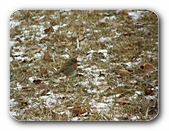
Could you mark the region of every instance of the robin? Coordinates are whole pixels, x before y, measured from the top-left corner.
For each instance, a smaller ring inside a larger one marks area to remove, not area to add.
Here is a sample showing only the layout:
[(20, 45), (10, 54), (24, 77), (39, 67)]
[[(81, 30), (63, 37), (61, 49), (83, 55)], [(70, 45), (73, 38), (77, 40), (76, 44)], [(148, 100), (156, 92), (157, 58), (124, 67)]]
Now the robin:
[(63, 64), (61, 68), (56, 74), (62, 73), (66, 75), (67, 76), (71, 76), (75, 74), (77, 69), (77, 59), (76, 58), (72, 58), (70, 59)]

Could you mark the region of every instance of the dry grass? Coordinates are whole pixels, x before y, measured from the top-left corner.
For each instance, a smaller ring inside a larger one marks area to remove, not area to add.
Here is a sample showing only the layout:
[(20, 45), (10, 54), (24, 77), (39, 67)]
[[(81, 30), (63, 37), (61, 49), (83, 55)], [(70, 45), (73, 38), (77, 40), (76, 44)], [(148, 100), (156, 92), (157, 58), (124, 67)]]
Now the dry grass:
[[(52, 10), (20, 10), (12, 14), (10, 22), (20, 23), (19, 25), (11, 26), (10, 31), (10, 41), (12, 45), (10, 49), (10, 112), (12, 117), (18, 120), (25, 121), (74, 121), (78, 120), (87, 121), (125, 121), (141, 121), (154, 119), (158, 113), (158, 35), (158, 18), (153, 12), (147, 11), (142, 11), (140, 18), (135, 21), (128, 15), (128, 12), (137, 12), (139, 11), (123, 10), (118, 12), (115, 10), (72, 10), (68, 11)], [(78, 55), (78, 72), (76, 76), (70, 77), (67, 82), (63, 74), (56, 76), (56, 72), (68, 57), (73, 57)], [(77, 38), (80, 42), (79, 48), (77, 48)]]

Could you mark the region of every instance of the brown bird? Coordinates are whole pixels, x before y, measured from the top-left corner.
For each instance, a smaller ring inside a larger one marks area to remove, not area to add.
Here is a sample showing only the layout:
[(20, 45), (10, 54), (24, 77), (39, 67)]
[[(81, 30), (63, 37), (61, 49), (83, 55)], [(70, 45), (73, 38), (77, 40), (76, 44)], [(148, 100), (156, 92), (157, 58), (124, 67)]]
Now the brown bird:
[(63, 64), (61, 68), (56, 74), (62, 73), (67, 76), (71, 76), (75, 74), (77, 69), (77, 59), (76, 58), (72, 58), (70, 59)]

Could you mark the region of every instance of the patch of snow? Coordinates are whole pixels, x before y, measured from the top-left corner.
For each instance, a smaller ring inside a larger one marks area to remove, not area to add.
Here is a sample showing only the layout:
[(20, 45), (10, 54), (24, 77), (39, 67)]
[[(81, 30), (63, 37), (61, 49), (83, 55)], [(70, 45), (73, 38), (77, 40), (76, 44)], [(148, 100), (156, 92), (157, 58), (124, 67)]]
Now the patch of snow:
[(90, 89), (87, 90), (89, 94), (90, 93), (97, 93), (98, 92), (96, 88), (92, 90)]
[(148, 100), (152, 100), (156, 98), (156, 96), (155, 95), (151, 96), (152, 95), (148, 95), (144, 97)]
[(100, 43), (107, 42), (111, 42), (112, 40), (112, 38), (110, 37), (102, 37), (98, 39), (98, 42), (102, 42)]
[(61, 55), (61, 57), (65, 59), (69, 59), (71, 57), (69, 55), (65, 54), (66, 55)]
[(100, 33), (102, 31), (100, 30), (94, 30), (95, 33)]
[(78, 117), (74, 117), (70, 120), (75, 121), (76, 121), (80, 118)]
[(11, 99), (10, 102), (10, 106), (12, 106), (12, 107), (18, 104), (18, 102), (15, 102), (15, 99)]
[(14, 116), (12, 117), (16, 116), (20, 116), (23, 112), (22, 113), (20, 112), (14, 111), (10, 111), (11, 116)]
[(20, 25), (22, 23), (19, 21), (13, 20), (11, 21), (10, 22), (10, 28), (13, 28)]
[(133, 121), (136, 121), (139, 117), (140, 116), (135, 116), (131, 117), (132, 122)]
[(134, 12), (128, 12), (128, 15), (135, 21), (140, 18), (142, 11), (138, 11)]
[(116, 98), (121, 96), (121, 94), (117, 94), (112, 96), (114, 97), (112, 98)]
[(60, 12), (67, 12), (71, 11), (71, 9), (61, 9)]
[(98, 103), (96, 104), (97, 108), (106, 108), (107, 106), (107, 104), (105, 103)]
[(113, 45), (108, 45), (107, 49), (113, 48)]
[(70, 50), (67, 48), (65, 48), (65, 52), (68, 52)]
[[(100, 82), (96, 80), (92, 82), (95, 86), (103, 85), (107, 85), (107, 82), (105, 80), (104, 82)], [(100, 92), (102, 92), (101, 90)]]
[(143, 94), (142, 93), (142, 91), (136, 91), (135, 93), (139, 95)]
[(131, 62), (128, 62), (124, 64), (127, 65), (129, 67), (133, 66), (132, 65), (132, 63)]
[(69, 24), (64, 24), (59, 27), (63, 28), (61, 27), (65, 27)]
[(127, 85), (125, 84), (118, 84), (117, 86), (121, 87), (125, 87)]
[(21, 86), (20, 82), (17, 82), (17, 87), (18, 89), (22, 89), (22, 84)]
[(111, 16), (109, 19), (112, 20), (117, 18), (115, 16)]
[(11, 58), (10, 56), (10, 62), (14, 61), (13, 60), (12, 56)]
[(139, 94), (140, 95), (143, 93), (140, 91), (136, 91), (134, 95), (130, 97), (129, 96), (129, 100), (132, 100), (137, 98)]
[(72, 35), (74, 33), (70, 31), (67, 32), (68, 35)]
[(11, 46), (14, 46), (18, 43), (15, 41), (10, 41), (10, 45), (9, 45), (11, 49)]
[[(42, 44), (44, 43), (40, 44), (36, 44), (40, 47), (41, 47), (42, 51), (45, 51), (47, 50), (47, 48), (46, 44)], [(42, 53), (43, 53), (44, 52), (42, 52)]]
[(31, 83), (33, 83), (33, 82), (36, 78), (36, 76), (33, 76), (28, 78)]
[(35, 53), (34, 56), (34, 58), (39, 59), (43, 56), (42, 55), (41, 53)]
[(38, 19), (40, 20), (45, 18), (45, 14), (44, 16), (42, 16)]
[(106, 22), (106, 20), (112, 20), (117, 18), (114, 16), (112, 16), (110, 17), (107, 16), (100, 20), (101, 24), (102, 23)]
[(40, 98), (44, 100), (44, 105), (45, 103), (47, 107), (51, 107), (51, 105), (55, 104), (57, 101), (58, 95), (54, 95), (52, 91), (50, 91), (49, 94), (49, 96), (41, 96)]
[(102, 49), (104, 50), (98, 50), (98, 53), (103, 53), (106, 58), (107, 55), (107, 51), (108, 53), (107, 49)]
[(55, 32), (56, 31), (58, 30), (60, 26), (58, 25), (54, 25), (56, 26), (52, 26)]
[(113, 121), (119, 121), (119, 118), (118, 120), (115, 116), (113, 119)]
[(117, 32), (115, 32), (115, 36), (112, 38), (118, 38), (121, 34)]
[(84, 69), (86, 71), (90, 73), (92, 71), (94, 70), (92, 69), (97, 69), (97, 66), (93, 65), (95, 66), (88, 67)]
[(87, 32), (90, 32), (91, 29), (86, 29)]
[(86, 82), (80, 82), (80, 85), (84, 86), (89, 84), (89, 81), (84, 81)]
[(109, 103), (112, 104), (113, 100), (114, 102), (113, 96), (109, 96), (111, 97), (103, 97), (103, 99), (105, 103)]
[(22, 51), (18, 52), (14, 52), (13, 51), (12, 56), (17, 57), (17, 56), (21, 56), (25, 53)]
[(95, 52), (94, 50), (91, 50), (87, 52), (87, 54), (91, 54)]

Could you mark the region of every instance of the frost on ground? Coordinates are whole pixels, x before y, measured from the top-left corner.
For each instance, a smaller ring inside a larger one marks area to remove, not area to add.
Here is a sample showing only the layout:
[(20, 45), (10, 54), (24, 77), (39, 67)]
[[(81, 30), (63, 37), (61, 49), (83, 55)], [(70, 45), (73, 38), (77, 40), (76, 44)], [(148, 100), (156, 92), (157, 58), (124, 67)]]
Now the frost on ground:
[[(14, 119), (28, 121), (118, 121), (146, 121), (153, 120), (158, 114), (158, 64), (158, 18), (153, 12), (144, 10), (21, 10), (13, 13), (10, 19), (10, 114)], [(77, 56), (78, 64), (78, 70), (75, 76), (67, 78), (62, 74), (55, 75), (62, 65), (67, 59)]]

